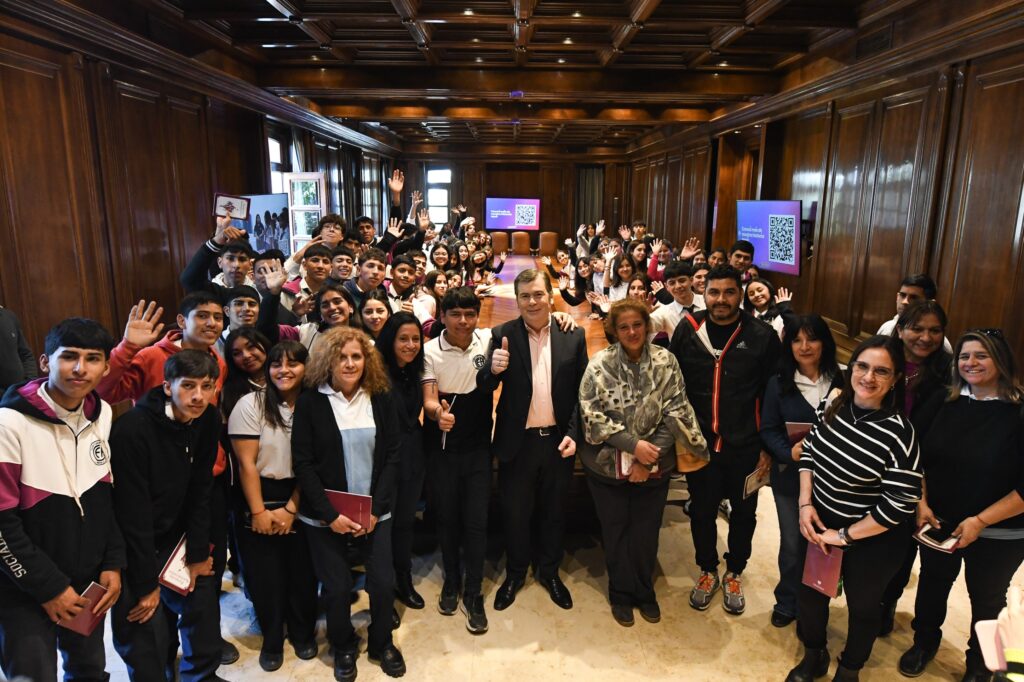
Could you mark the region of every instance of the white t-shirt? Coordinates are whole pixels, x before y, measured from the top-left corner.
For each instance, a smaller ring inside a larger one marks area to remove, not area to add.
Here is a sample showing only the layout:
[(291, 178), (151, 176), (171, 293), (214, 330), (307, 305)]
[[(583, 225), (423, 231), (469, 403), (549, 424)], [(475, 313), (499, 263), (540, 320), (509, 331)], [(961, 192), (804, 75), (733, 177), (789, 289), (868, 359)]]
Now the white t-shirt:
[(476, 389), (476, 378), (478, 370), (484, 366), (491, 341), (491, 329), (478, 329), (473, 332), (472, 340), (465, 351), (447, 342), (447, 329), (439, 337), (429, 341), (424, 348), (424, 369), (421, 379), (422, 383), (434, 382), (438, 383), (438, 392), (444, 394), (467, 394)]
[(230, 438), (259, 439), (259, 449), (256, 462), (257, 471), (261, 477), (278, 480), (294, 478), (290, 437), (291, 433), (292, 411), (287, 405), (282, 403), (278, 409), (287, 427), (283, 428), (270, 425), (264, 417), (264, 392), (253, 392), (242, 396), (232, 411), (228, 421), (228, 434)]

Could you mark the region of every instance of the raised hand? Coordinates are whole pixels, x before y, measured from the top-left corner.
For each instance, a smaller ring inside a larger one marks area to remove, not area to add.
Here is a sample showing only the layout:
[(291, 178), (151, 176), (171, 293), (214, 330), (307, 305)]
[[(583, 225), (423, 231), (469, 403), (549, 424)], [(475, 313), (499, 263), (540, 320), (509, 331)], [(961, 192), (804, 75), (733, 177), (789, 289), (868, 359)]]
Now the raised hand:
[(397, 238), (401, 236), (401, 220), (397, 218), (390, 218), (388, 225), (387, 232)]
[(492, 353), (491, 366), (491, 371), (493, 375), (498, 375), (504, 372), (508, 367), (510, 359), (510, 354), (508, 348), (508, 338), (503, 336), (500, 348), (496, 348)]
[(606, 227), (606, 223), (604, 219), (599, 220), (595, 228), (596, 235), (600, 236), (604, 234)]
[(792, 294), (787, 288), (783, 287), (779, 287), (776, 293), (775, 299), (775, 303), (778, 304), (785, 302), (788, 302), (792, 300)]
[(651, 244), (652, 250), (652, 256), (656, 258), (660, 254), (661, 250), (664, 245), (664, 241), (660, 239), (654, 239)]
[(559, 275), (559, 289), (567, 289), (570, 281), (568, 275), (563, 273)]
[(422, 193), (418, 190), (413, 190), (411, 194), (411, 202), (414, 207), (422, 203), (423, 201), (423, 197)]
[(441, 410), (438, 416), (438, 425), (441, 431), (448, 432), (455, 426), (455, 417), (451, 412), (450, 404), (445, 399), (440, 401)]
[(395, 169), (393, 172), (391, 177), (388, 181), (388, 189), (394, 194), (400, 195), (404, 188), (405, 181), (404, 174), (401, 170)]
[(618, 232), (620, 236), (624, 242), (628, 242), (632, 239), (632, 234), (629, 227), (625, 225), (619, 225)]
[(499, 255), (499, 261), (503, 263), (507, 260), (508, 256), (508, 251), (502, 251)]
[(551, 258), (547, 256), (543, 256), (540, 260), (546, 266), (551, 266), (552, 260), (551, 262)]
[(459, 213), (466, 213), (468, 209), (465, 205), (460, 203), (456, 207)]
[(425, 209), (420, 209), (417, 214), (418, 227), (423, 230), (428, 230), (430, 223), (429, 211)]
[(125, 341), (136, 346), (143, 347), (151, 345), (161, 338), (164, 326), (160, 321), (164, 311), (163, 307), (158, 307), (155, 301), (150, 301), (147, 306), (146, 300), (141, 300), (130, 310), (123, 337)]
[(293, 314), (301, 318), (305, 316), (313, 310), (315, 304), (314, 297), (301, 294), (296, 296), (291, 308)]
[(226, 244), (229, 240), (224, 235), (225, 230), (230, 227), (232, 219), (230, 211), (226, 211), (226, 216), (218, 216), (216, 219), (215, 233), (213, 237), (214, 242), (220, 245)]
[(489, 271), (485, 277), (485, 282), (489, 285), (493, 285), (496, 279), (496, 275), (493, 271)]
[(700, 240), (695, 237), (690, 237), (685, 242), (680, 251), (679, 258), (683, 260), (690, 260), (698, 254), (700, 250)]
[(567, 313), (563, 312), (553, 312), (552, 317), (555, 324), (557, 324), (561, 331), (567, 333), (574, 331), (578, 326), (574, 319)]
[(652, 281), (650, 286), (652, 293), (656, 294), (664, 288), (663, 282), (658, 281)]
[(268, 264), (268, 270), (265, 279), (266, 287), (269, 292), (274, 295), (279, 295), (284, 285), (287, 280), (287, 276), (279, 259), (272, 259)]

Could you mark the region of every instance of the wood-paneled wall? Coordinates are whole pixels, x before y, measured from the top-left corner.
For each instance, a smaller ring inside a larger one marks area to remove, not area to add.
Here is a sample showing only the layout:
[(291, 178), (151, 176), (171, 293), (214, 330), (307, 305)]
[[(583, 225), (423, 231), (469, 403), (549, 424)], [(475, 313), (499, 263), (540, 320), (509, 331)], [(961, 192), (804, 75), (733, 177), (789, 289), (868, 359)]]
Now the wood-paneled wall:
[[(74, 315), (93, 317), (118, 334), (133, 303), (143, 297), (165, 306), (165, 321), (171, 324), (182, 292), (177, 277), (191, 255), (213, 231), (213, 193), (262, 193), (270, 190), (264, 115), (162, 81), (146, 72), (94, 60), (56, 42), (28, 41), (0, 29), (0, 287), (0, 304), (12, 309), (21, 319), (33, 349), (41, 349), (44, 334), (56, 321)], [(321, 137), (325, 149), (306, 162), (309, 170), (322, 168), (327, 172), (331, 207), (341, 207), (345, 157), (338, 142)], [(358, 215), (365, 200), (379, 216), (383, 185), (364, 185), (344, 203), (349, 215)], [(385, 157), (368, 151), (367, 177), (379, 177)], [(364, 150), (351, 148), (349, 154), (359, 156)]]

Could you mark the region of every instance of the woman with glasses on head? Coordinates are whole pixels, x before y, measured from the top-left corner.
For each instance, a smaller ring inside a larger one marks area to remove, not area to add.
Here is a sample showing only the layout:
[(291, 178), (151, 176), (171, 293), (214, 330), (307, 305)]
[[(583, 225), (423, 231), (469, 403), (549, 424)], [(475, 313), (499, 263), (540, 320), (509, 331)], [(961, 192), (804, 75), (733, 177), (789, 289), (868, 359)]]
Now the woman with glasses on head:
[[(952, 355), (943, 348), (947, 318), (941, 306), (933, 300), (926, 300), (908, 305), (898, 317), (892, 335), (902, 341), (905, 360), (905, 395), (902, 414), (907, 417), (922, 440), (931, 427), (947, 396), (952, 378), (951, 373)], [(897, 603), (909, 581), (917, 555), (918, 543), (910, 539), (903, 564), (888, 586), (883, 597), (883, 615), (879, 634), (884, 637), (893, 630)]]
[[(859, 672), (868, 659), (879, 629), (882, 593), (902, 562), (906, 540), (913, 531), (913, 520), (921, 488), (918, 446), (912, 424), (898, 413), (903, 399), (904, 356), (898, 340), (875, 335), (860, 343), (853, 353), (841, 392), (827, 403), (821, 423), (813, 427), (804, 442), (798, 466), (800, 473), (799, 509), (801, 534), (812, 545), (807, 552), (843, 550), (841, 572), (849, 613), (848, 637), (834, 680), (845, 682), (859, 679)], [(798, 598), (798, 633), (806, 648), (803, 660), (787, 675), (786, 682), (805, 682), (827, 674), (830, 660), (825, 641), (829, 614), (829, 596), (802, 584)]]
[(971, 605), (971, 625), (966, 660), (965, 682), (988, 680), (991, 674), (985, 667), (974, 626), (978, 621), (994, 619), (1006, 604), (1005, 595), (1011, 579), (1024, 560), (1024, 413), (1024, 389), (1015, 378), (1016, 365), (1011, 349), (999, 330), (979, 329), (966, 332), (955, 345), (955, 372), (949, 394), (922, 443), (924, 471), (924, 494), (918, 506), (918, 522), (951, 531), (959, 539), (952, 554), (922, 546), (920, 575), (915, 604), (914, 645), (900, 658), (900, 672), (911, 677), (921, 674), (940, 644), (949, 591), (963, 566)]
[(817, 410), (832, 390), (842, 387), (842, 378), (836, 358), (836, 345), (828, 325), (819, 314), (792, 317), (785, 326), (778, 374), (770, 378), (766, 388), (760, 424), (761, 441), (774, 462), (769, 475), (779, 521), (780, 541), (778, 560), (780, 579), (774, 590), (775, 602), (770, 621), (776, 627), (784, 627), (797, 618), (797, 600), (800, 589), (806, 544), (800, 532), (798, 502), (800, 485), (798, 463), (803, 443), (791, 443), (786, 423), (814, 424), (818, 422)]

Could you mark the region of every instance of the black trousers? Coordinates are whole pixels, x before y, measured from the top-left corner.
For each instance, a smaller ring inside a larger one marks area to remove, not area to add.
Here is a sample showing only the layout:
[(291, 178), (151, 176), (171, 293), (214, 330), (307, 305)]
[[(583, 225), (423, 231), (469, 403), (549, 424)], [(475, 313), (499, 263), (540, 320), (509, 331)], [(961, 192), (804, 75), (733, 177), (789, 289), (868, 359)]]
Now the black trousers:
[(946, 615), (949, 592), (961, 569), (961, 565), (965, 566), (965, 578), (971, 606), (971, 624), (966, 657), (968, 668), (984, 666), (974, 626), (978, 621), (995, 619), (1006, 604), (1006, 593), (1013, 575), (1024, 560), (1024, 540), (1006, 540), (980, 538), (966, 547), (949, 554), (921, 546), (921, 567), (915, 605), (915, 617), (912, 623), (915, 644), (929, 650), (937, 649), (942, 637), (941, 627)]
[[(846, 550), (843, 558), (841, 574), (849, 612), (847, 642), (841, 658), (842, 666), (854, 670), (862, 669), (869, 657), (880, 626), (882, 593), (901, 564), (906, 539), (913, 531), (912, 524), (908, 523), (876, 536), (858, 541), (853, 547)], [(829, 597), (801, 583), (798, 601), (799, 622), (798, 629), (801, 639), (808, 648), (824, 648), (827, 643), (826, 631), (828, 622), (830, 601)], [(829, 528), (835, 528), (842, 524), (829, 523), (823, 516), (823, 521)]]
[(414, 470), (408, 477), (399, 477), (393, 513), (392, 545), (394, 569), (397, 574), (411, 573), (412, 551), (416, 510), (421, 497), (425, 476), (425, 469)]
[[(241, 556), (243, 576), (263, 635), (262, 651), (269, 653), (282, 653), (286, 626), (289, 639), (296, 645), (314, 642), (317, 611), (317, 582), (306, 538), (307, 527), (301, 521), (294, 521), (292, 535), (262, 535), (254, 532), (243, 523), (236, 523), (235, 534)], [(244, 515), (240, 514), (235, 518), (244, 519)]]
[[(565, 499), (572, 477), (574, 458), (563, 458), (557, 448), (562, 439), (554, 433), (548, 436), (540, 436), (536, 430), (527, 430), (522, 447), (512, 461), (500, 463), (498, 482), (501, 508), (505, 527), (507, 562), (506, 570), (508, 577), (523, 579), (533, 558), (536, 577), (548, 580), (556, 576), (564, 553)], [(535, 513), (538, 526), (537, 550), (533, 552), (531, 544), (531, 526)]]
[(88, 638), (52, 623), (41, 606), (32, 600), (5, 591), (0, 599), (0, 668), (7, 679), (22, 677), (37, 682), (57, 682), (57, 650), (61, 653), (64, 663), (64, 679), (69, 682), (106, 681), (110, 677), (105, 671), (104, 622), (100, 623)]
[(368, 648), (371, 653), (378, 653), (392, 643), (392, 611), (394, 600), (394, 575), (391, 551), (392, 521), (389, 519), (379, 523), (369, 536), (354, 538), (349, 534), (337, 534), (327, 527), (308, 526), (304, 529), (317, 578), (323, 585), (326, 603), (328, 640), (337, 652), (358, 653), (359, 641), (351, 622), (351, 597), (353, 581), (351, 569), (354, 557), (362, 558), (366, 573), (366, 589), (369, 595), (371, 621), (368, 631)]
[(775, 601), (774, 610), (784, 615), (794, 617), (798, 615), (798, 596), (801, 588), (804, 561), (806, 554), (807, 542), (799, 531), (798, 494), (788, 495), (778, 492), (773, 487), (773, 492), (780, 529), (780, 544), (778, 557), (779, 581), (774, 590)]
[(587, 480), (601, 526), (609, 584), (609, 599), (611, 604), (631, 606), (657, 602), (653, 585), (657, 558), (659, 535), (670, 482), (667, 477), (655, 484), (643, 485), (627, 483), (614, 483), (588, 474)]
[(428, 467), (437, 522), (437, 530), (441, 547), (445, 581), (459, 582), (464, 572), (463, 594), (468, 597), (481, 594), (487, 538), (487, 518), (491, 479), (491, 457), (485, 448), (464, 451), (436, 451), (428, 453)]
[(903, 562), (887, 586), (882, 599), (883, 608), (890, 608), (898, 602), (910, 579), (918, 551), (919, 544), (910, 536), (903, 558)]
[(724, 450), (719, 453), (713, 453), (709, 464), (697, 471), (686, 474), (690, 498), (690, 523), (697, 564), (704, 571), (717, 572), (719, 561), (717, 545), (717, 524), (718, 508), (721, 500), (728, 499), (731, 504), (728, 535), (728, 551), (725, 556), (727, 570), (739, 574), (743, 572), (751, 554), (752, 540), (756, 524), (757, 494), (744, 500), (743, 491), (745, 479), (756, 468), (760, 450), (746, 451)]
[(219, 580), (214, 576), (202, 576), (197, 579), (194, 591), (187, 596), (183, 596), (167, 588), (160, 587), (161, 605), (148, 622), (140, 624), (128, 622), (127, 615), (143, 595), (135, 595), (125, 582), (120, 598), (113, 608), (112, 629), (115, 648), (126, 664), (131, 682), (163, 682), (172, 678), (177, 650), (177, 636), (180, 632), (182, 655), (180, 670), (180, 682), (196, 682), (214, 679), (221, 659), (220, 615), (218, 596)]

